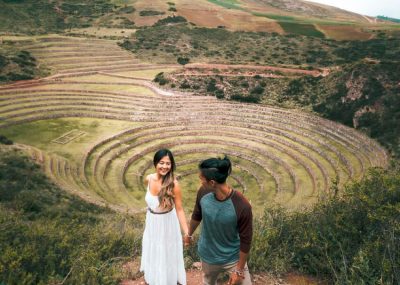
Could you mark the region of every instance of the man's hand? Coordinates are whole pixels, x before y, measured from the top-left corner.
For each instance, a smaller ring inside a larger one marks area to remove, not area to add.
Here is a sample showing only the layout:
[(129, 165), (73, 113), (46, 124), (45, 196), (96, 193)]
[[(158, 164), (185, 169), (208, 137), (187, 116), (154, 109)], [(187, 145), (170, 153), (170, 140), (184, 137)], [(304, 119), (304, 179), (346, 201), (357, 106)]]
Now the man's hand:
[(239, 272), (235, 270), (231, 273), (230, 278), (228, 282), (228, 285), (238, 285), (242, 283), (240, 282), (244, 279), (244, 275), (243, 271), (241, 272)]

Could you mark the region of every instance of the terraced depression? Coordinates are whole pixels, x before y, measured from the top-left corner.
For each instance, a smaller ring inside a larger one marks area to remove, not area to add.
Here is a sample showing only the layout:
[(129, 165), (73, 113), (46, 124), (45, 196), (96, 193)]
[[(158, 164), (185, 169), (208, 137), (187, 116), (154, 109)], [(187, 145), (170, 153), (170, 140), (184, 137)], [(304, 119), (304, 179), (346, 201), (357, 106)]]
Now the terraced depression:
[(162, 89), (151, 82), (157, 73), (179, 69), (179, 65), (157, 65), (138, 61), (133, 55), (119, 47), (115, 41), (55, 36), (45, 36), (19, 39), (14, 37), (15, 44), (29, 51), (44, 65), (48, 66), (53, 72), (52, 76), (39, 80), (27, 81), (0, 86), (0, 132), (24, 147), (31, 156), (41, 163), (49, 176), (62, 187), (92, 202), (109, 206), (118, 210), (136, 212), (145, 207), (143, 177), (153, 170), (152, 157), (156, 150), (166, 147), (172, 149), (178, 164), (177, 174), (183, 189), (184, 204), (188, 211), (192, 208), (198, 186), (197, 167), (200, 160), (212, 156), (228, 155), (234, 163), (233, 172), (229, 182), (248, 197), (256, 212), (260, 212), (265, 205), (279, 203), (291, 209), (296, 209), (306, 206), (327, 195), (332, 183), (338, 183), (340, 188), (348, 181), (361, 178), (369, 167), (388, 165), (386, 151), (374, 141), (352, 129), (307, 113), (261, 105), (240, 103)]

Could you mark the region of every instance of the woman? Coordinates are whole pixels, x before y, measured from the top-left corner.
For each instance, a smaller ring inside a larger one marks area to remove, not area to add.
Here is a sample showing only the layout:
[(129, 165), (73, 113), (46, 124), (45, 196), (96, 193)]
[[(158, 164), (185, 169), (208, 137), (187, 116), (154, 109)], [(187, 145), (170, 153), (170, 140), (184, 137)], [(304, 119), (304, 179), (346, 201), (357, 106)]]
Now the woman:
[(147, 176), (145, 180), (147, 187), (147, 192), (145, 198), (148, 208), (142, 243), (142, 253), (140, 271), (144, 271), (144, 277), (147, 284), (152, 285), (168, 285), (179, 284), (186, 285), (186, 275), (184, 266), (182, 238), (179, 225), (186, 237), (188, 233), (188, 228), (182, 204), (182, 196), (178, 181), (174, 178), (175, 163), (174, 158), (170, 150), (166, 149), (161, 149), (155, 153), (153, 161), (156, 172)]

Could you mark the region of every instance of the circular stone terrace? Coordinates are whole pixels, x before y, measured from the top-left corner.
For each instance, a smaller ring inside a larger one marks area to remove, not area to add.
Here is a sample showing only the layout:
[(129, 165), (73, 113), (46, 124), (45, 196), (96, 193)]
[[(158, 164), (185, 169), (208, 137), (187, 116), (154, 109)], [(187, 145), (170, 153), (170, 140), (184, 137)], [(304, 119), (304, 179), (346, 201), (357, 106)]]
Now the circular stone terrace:
[[(16, 141), (24, 143), (23, 148), (42, 165), (48, 175), (63, 188), (72, 192), (89, 201), (123, 211), (139, 212), (144, 206), (145, 189), (142, 178), (153, 170), (152, 157), (155, 151), (161, 148), (170, 148), (174, 153), (178, 168), (177, 172), (184, 194), (184, 203), (188, 210), (192, 208), (198, 187), (197, 166), (201, 160), (213, 156), (228, 155), (233, 162), (233, 172), (229, 182), (249, 199), (256, 211), (261, 211), (264, 206), (276, 203), (294, 209), (309, 205), (327, 195), (333, 183), (338, 183), (340, 188), (347, 182), (362, 178), (370, 167), (386, 167), (388, 159), (385, 150), (374, 141), (355, 130), (304, 112), (267, 106), (219, 100), (213, 97), (206, 97), (163, 90), (152, 83), (151, 79), (160, 71), (182, 68), (175, 65), (158, 65), (140, 62), (131, 54), (119, 48), (114, 41), (96, 40), (55, 36), (41, 37), (17, 41), (18, 45), (32, 53), (40, 63), (50, 67), (54, 75), (47, 78), (0, 86), (0, 131)], [(57, 137), (48, 137), (40, 134), (50, 130), (53, 123), (58, 120), (81, 120), (93, 120), (98, 128), (111, 122), (121, 122), (118, 128), (108, 127), (107, 131), (96, 133), (89, 130), (63, 128)], [(34, 132), (39, 138), (31, 144), (28, 137), (18, 141), (18, 137), (22, 137), (21, 132)]]

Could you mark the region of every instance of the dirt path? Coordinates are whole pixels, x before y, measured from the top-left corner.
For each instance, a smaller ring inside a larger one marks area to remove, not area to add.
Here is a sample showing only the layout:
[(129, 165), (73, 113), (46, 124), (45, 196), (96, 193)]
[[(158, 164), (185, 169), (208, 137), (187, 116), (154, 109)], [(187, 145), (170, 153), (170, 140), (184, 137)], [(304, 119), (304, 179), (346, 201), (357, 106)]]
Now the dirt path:
[[(276, 277), (266, 273), (257, 273), (252, 275), (252, 284), (255, 285), (326, 285), (326, 284), (313, 278), (299, 274), (293, 273), (288, 274), (282, 278)], [(143, 277), (141, 273), (138, 272), (139, 265), (137, 261), (129, 263), (124, 266), (125, 271), (132, 277), (122, 281), (119, 285), (144, 285), (146, 284)], [(187, 285), (202, 285), (202, 273), (199, 262), (196, 262), (192, 269), (187, 270)], [(218, 283), (218, 285), (226, 285), (228, 281), (221, 278)]]
[(311, 70), (292, 68), (280, 67), (272, 66), (250, 65), (246, 65), (238, 64), (240, 65), (220, 64), (197, 63), (194, 63), (185, 65), (185, 69), (245, 69), (260, 70), (264, 71), (266, 70), (273, 71), (277, 71), (285, 73), (291, 73), (308, 75), (315, 76), (327, 76), (327, 71), (325, 70), (323, 71), (315, 69), (316, 70)]
[[(287, 283), (284, 279), (280, 278), (275, 278), (271, 276), (264, 274), (257, 274), (252, 276), (253, 281), (253, 285), (292, 285), (305, 284), (303, 285), (310, 284), (318, 284), (316, 283)], [(202, 273), (200, 270), (196, 270), (192, 269), (192, 270), (187, 271), (187, 285), (202, 285)], [(143, 276), (134, 280), (125, 280), (120, 283), (120, 285), (145, 285), (145, 282)], [(223, 285), (227, 284), (227, 281), (221, 280), (218, 283), (218, 285)]]

